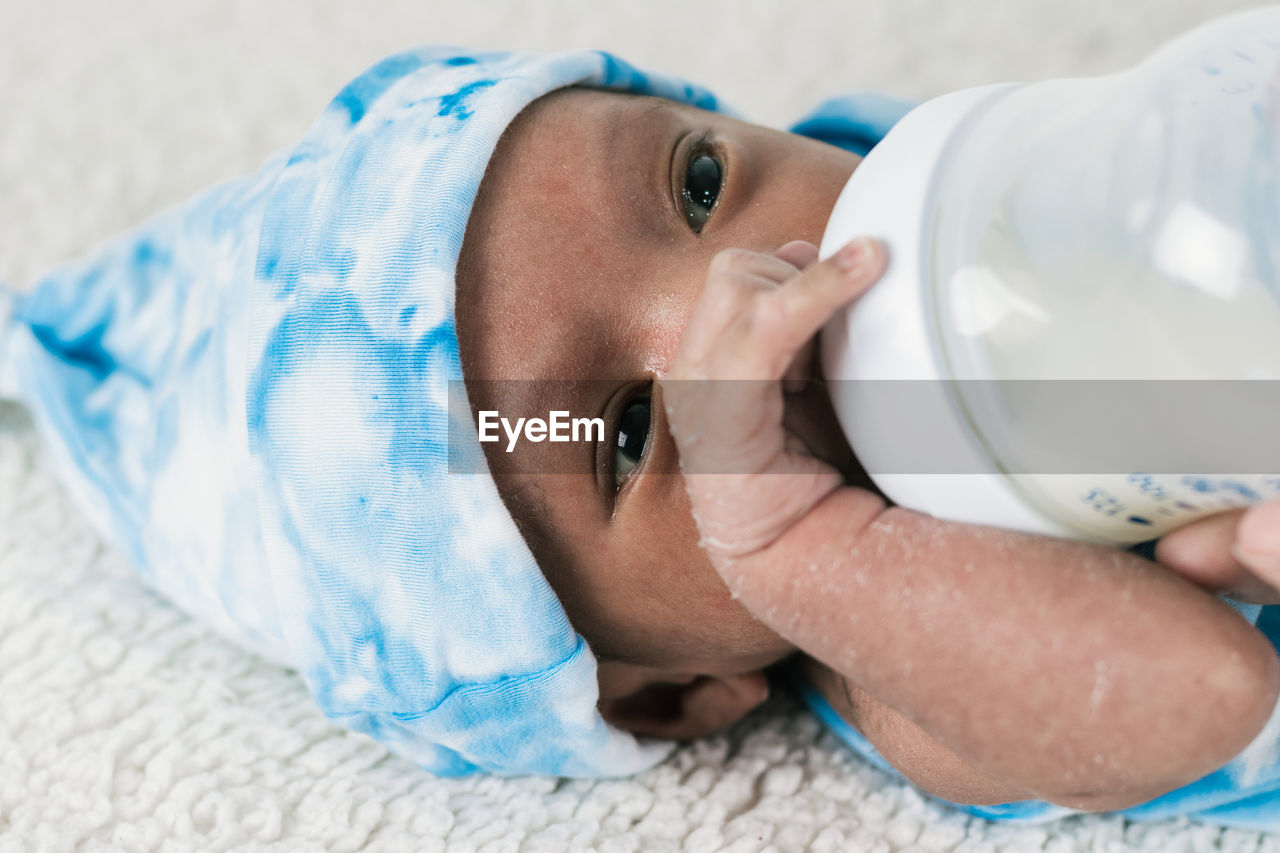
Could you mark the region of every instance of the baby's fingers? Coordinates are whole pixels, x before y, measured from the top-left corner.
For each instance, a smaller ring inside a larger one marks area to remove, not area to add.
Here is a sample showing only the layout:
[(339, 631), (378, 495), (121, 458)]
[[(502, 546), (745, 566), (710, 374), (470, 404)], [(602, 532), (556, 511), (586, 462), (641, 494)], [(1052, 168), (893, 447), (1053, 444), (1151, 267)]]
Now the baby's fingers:
[(712, 263), (705, 288), (686, 325), (677, 356), (661, 384), (662, 397), (698, 528), (713, 559), (738, 557), (765, 547), (841, 482), (838, 471), (806, 452), (801, 442), (789, 439), (783, 424), (785, 409), (780, 379), (804, 379), (809, 343), (833, 313), (869, 288), (885, 267), (882, 247), (863, 238), (821, 263), (812, 244), (789, 242), (772, 256), (742, 251), (722, 251)]
[(881, 244), (867, 237), (860, 237), (850, 242), (825, 261), (812, 266), (790, 280), (774, 296), (786, 316), (789, 341), (797, 349), (813, 337), (839, 308), (861, 295), (879, 278), (885, 266), (885, 254)]
[(797, 352), (811, 340), (836, 311), (868, 290), (883, 272), (885, 259), (881, 244), (868, 238), (858, 238), (824, 261), (813, 264), (763, 296), (757, 304), (750, 335), (755, 341), (760, 362), (757, 368), (761, 373), (760, 378), (781, 379)]
[(798, 241), (784, 245), (773, 257), (742, 251), (724, 251), (713, 262), (707, 285), (686, 326), (677, 357), (667, 375), (672, 378), (780, 380), (797, 352), (812, 338), (836, 310), (866, 291), (883, 272), (885, 258), (880, 243), (860, 237), (823, 262), (815, 262), (817, 253)]
[(807, 241), (795, 240), (785, 244), (775, 252), (774, 256), (787, 262), (799, 270), (806, 269), (818, 260), (819, 254), (818, 248)]

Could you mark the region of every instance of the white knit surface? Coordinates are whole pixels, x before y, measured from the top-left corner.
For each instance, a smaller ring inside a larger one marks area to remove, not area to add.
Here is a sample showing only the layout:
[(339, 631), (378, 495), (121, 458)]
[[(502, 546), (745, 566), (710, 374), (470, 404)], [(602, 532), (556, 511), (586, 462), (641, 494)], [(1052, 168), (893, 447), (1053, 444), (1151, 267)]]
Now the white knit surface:
[[(49, 475), (26, 412), (0, 403), (0, 853), (85, 850), (458, 851), (1019, 851), (1280, 851), (1280, 837), (1178, 821), (1142, 825), (1104, 816), (1078, 817), (1040, 828), (990, 824), (949, 810), (860, 762), (785, 694), (727, 733), (685, 747), (665, 764), (636, 778), (595, 782), (497, 778), (437, 779), (322, 718), (297, 676), (223, 641), (142, 587), (120, 554), (104, 545)], [(417, 0), (390, 3), (185, 0), (0, 1), (0, 278), (25, 286), (38, 271), (221, 179), (250, 171), (270, 152), (294, 141), (342, 84), (387, 52), (426, 41), (520, 48), (600, 47), (707, 84), (761, 123), (781, 125), (826, 94), (872, 87), (918, 97), (975, 84), (1120, 70), (1170, 36), (1215, 15), (1256, 4), (1223, 0), (835, 0), (827, 2), (664, 2)]]

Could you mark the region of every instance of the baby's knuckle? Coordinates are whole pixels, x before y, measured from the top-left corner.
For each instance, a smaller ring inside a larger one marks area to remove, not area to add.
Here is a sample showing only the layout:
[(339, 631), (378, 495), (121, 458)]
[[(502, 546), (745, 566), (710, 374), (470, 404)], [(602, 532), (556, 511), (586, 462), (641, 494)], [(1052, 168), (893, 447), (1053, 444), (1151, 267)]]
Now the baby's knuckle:
[(786, 316), (789, 311), (793, 295), (791, 291), (785, 288), (780, 287), (761, 291), (758, 300), (758, 310), (771, 316)]
[(733, 286), (725, 289), (720, 295), (717, 306), (717, 314), (726, 325), (748, 321), (758, 309), (761, 294), (758, 288), (754, 287), (751, 282), (736, 278)]
[(719, 251), (713, 256), (710, 267), (711, 272), (715, 274), (726, 274), (740, 270), (750, 263), (753, 253), (748, 250), (739, 248), (727, 248)]
[(748, 321), (755, 336), (770, 339), (777, 336), (787, 326), (787, 307), (785, 301), (779, 298), (777, 293), (764, 292), (759, 294), (752, 300), (749, 310)]

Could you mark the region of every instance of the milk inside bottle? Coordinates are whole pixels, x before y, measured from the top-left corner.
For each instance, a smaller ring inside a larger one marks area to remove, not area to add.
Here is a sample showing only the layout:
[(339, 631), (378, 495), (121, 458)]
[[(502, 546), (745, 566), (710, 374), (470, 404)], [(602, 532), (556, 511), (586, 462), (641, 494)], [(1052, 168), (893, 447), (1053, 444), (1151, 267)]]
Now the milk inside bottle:
[(893, 501), (942, 517), (1121, 544), (1150, 539), (1196, 518), (1280, 494), (1280, 325), (1280, 6), (1218, 19), (1174, 41), (1128, 72), (1112, 76), (978, 87), (931, 100), (905, 116), (858, 167), (836, 204), (821, 247), (824, 257), (860, 233), (885, 240), (891, 260), (885, 275), (858, 303), (834, 318), (821, 335), (823, 365), (837, 413), (862, 466)]

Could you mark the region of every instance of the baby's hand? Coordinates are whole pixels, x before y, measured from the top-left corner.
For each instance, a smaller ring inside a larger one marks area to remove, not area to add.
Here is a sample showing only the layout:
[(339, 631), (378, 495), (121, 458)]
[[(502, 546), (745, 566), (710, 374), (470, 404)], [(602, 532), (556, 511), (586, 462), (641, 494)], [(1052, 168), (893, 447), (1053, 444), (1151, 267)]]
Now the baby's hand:
[(719, 570), (728, 562), (766, 547), (843, 481), (835, 469), (807, 453), (801, 442), (785, 433), (783, 391), (803, 382), (816, 334), (836, 310), (866, 291), (884, 270), (885, 256), (880, 244), (862, 237), (819, 264), (817, 247), (801, 241), (789, 242), (772, 255), (736, 250), (721, 251), (713, 260), (704, 289), (686, 325), (677, 355), (662, 382), (662, 397), (703, 544)]
[[(789, 440), (783, 424), (785, 384), (804, 375), (813, 336), (837, 308), (866, 291), (881, 272), (886, 257), (878, 244), (860, 241), (848, 254), (817, 263), (812, 245), (791, 243), (771, 256), (738, 251), (717, 255), (667, 376), (659, 384), (696, 520), (713, 566), (742, 605), (780, 636), (901, 716), (980, 774), (1015, 791), (1075, 808), (1112, 809), (1144, 802), (1219, 768), (1244, 748), (1268, 721), (1280, 689), (1280, 667), (1268, 639), (1222, 602), (1167, 570), (1118, 549), (944, 521), (886, 503), (872, 492), (841, 485), (838, 473)], [(881, 749), (896, 732), (879, 728)]]
[(1241, 601), (1260, 604), (1280, 604), (1280, 501), (1271, 501), (1247, 509), (1225, 512), (1196, 522), (1166, 535), (1158, 544), (1155, 552), (1157, 560), (1190, 580), (1211, 591), (1225, 593)]

